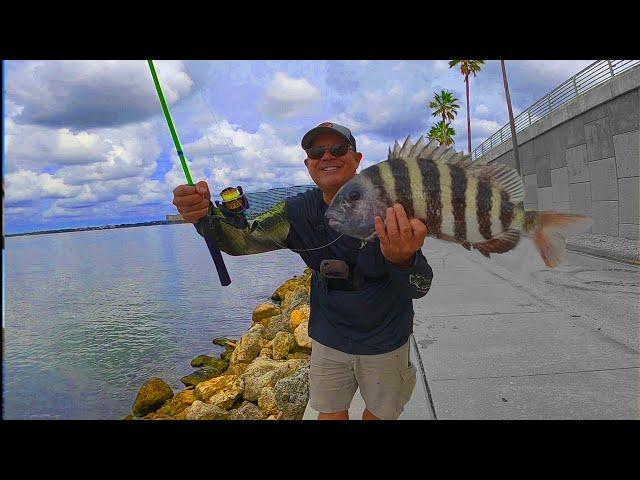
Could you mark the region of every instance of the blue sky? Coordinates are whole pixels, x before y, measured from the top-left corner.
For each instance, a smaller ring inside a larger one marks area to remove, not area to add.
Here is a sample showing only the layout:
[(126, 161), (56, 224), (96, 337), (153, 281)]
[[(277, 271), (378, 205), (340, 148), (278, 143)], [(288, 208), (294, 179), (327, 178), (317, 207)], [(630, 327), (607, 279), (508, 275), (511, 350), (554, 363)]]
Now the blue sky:
[[(361, 169), (385, 159), (387, 150), (394, 141), (425, 134), (436, 120), (427, 107), (436, 92), (451, 90), (459, 100), (460, 110), (454, 123), (456, 150), (467, 150), (465, 85), (459, 70), (449, 69), (447, 60), (411, 61), (265, 61), (155, 61), (156, 68), (195, 181), (205, 179), (214, 193), (228, 186), (242, 185), (247, 192), (281, 186), (311, 183), (303, 162), (305, 156), (299, 144), (302, 134), (322, 121), (333, 121), (351, 127), (364, 158)], [(186, 182), (162, 113), (146, 61), (72, 61), (5, 61), (4, 122), (4, 224), (6, 233), (158, 220), (177, 212), (172, 204), (172, 189)], [(506, 62), (515, 115), (568, 78), (590, 64), (594, 60), (527, 60)], [(508, 121), (499, 61), (487, 60), (481, 72), (470, 80), (473, 149)]]

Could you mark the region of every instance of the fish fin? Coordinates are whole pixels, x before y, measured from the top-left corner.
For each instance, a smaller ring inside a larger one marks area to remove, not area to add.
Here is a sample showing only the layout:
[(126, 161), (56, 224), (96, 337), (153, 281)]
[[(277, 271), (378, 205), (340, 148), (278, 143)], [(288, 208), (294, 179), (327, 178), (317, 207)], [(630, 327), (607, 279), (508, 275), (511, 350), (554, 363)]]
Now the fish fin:
[(423, 150), (422, 149), (425, 145), (424, 137), (420, 136), (419, 140), (416, 143), (412, 148), (408, 155), (410, 159), (415, 157), (419, 151)]
[(413, 146), (413, 144), (410, 139), (410, 136), (407, 136), (402, 146), (398, 155), (398, 157), (403, 158), (407, 158)]
[(512, 229), (509, 229), (484, 242), (476, 242), (472, 244), (475, 249), (488, 258), (489, 258), (489, 253), (504, 253), (514, 248), (520, 240), (520, 231)]
[(589, 217), (581, 215), (547, 211), (525, 211), (524, 229), (525, 233), (531, 237), (543, 260), (546, 266), (552, 268), (566, 261), (566, 243), (565, 238), (570, 235), (582, 232), (587, 229), (593, 224), (593, 220)]
[(506, 165), (500, 164), (491, 164), (487, 165), (470, 165), (470, 170), (476, 177), (488, 177), (494, 184), (508, 193), (510, 202), (516, 204), (524, 201), (524, 185), (522, 179), (516, 170)]

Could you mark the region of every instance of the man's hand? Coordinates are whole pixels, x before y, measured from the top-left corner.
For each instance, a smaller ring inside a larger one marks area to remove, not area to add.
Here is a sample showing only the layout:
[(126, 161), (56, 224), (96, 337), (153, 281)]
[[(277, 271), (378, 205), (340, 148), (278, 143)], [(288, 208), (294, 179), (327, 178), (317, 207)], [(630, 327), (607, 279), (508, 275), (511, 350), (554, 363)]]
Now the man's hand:
[(401, 268), (409, 268), (413, 263), (415, 252), (420, 249), (428, 232), (426, 225), (419, 220), (414, 218), (409, 220), (402, 205), (396, 203), (393, 207), (387, 208), (385, 223), (380, 216), (375, 216), (375, 226), (377, 234), (380, 240), (380, 245), (382, 253), (389, 262)]
[(201, 219), (208, 214), (209, 202), (211, 197), (207, 183), (204, 181), (200, 181), (194, 186), (180, 185), (173, 190), (174, 197), (172, 203), (176, 206), (178, 211), (186, 221), (196, 224)]

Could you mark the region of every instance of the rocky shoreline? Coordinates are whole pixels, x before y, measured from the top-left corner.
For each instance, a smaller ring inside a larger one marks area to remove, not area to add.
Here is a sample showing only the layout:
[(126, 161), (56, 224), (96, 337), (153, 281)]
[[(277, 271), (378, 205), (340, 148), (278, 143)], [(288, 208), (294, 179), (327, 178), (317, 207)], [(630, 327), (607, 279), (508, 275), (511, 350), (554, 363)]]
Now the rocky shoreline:
[(301, 420), (309, 398), (308, 378), (311, 349), (311, 343), (308, 334), (309, 304), (311, 269), (306, 268), (301, 276), (289, 279), (278, 288), (271, 297), (272, 302), (261, 303), (253, 310), (251, 327), (240, 339), (216, 338), (212, 342), (225, 348), (218, 358), (200, 354), (191, 361), (191, 366), (197, 369), (180, 380), (186, 388), (175, 394), (167, 382), (157, 377), (152, 378), (141, 387), (134, 401), (131, 412), (124, 420)]

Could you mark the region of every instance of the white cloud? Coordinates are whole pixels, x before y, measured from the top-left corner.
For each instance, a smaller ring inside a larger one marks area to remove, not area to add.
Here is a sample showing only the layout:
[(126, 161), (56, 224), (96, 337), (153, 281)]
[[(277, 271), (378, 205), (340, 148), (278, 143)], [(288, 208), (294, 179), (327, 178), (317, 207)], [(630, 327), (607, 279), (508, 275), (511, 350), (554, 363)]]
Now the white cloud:
[[(102, 60), (98, 61), (84, 60), (42, 61), (16, 62), (17, 67), (8, 73), (6, 83), (8, 98), (23, 109), (13, 116), (17, 121), (57, 128), (65, 127), (76, 130), (115, 126), (143, 120), (159, 112), (159, 103), (147, 62), (143, 60)], [(181, 61), (158, 61), (154, 63), (167, 102), (171, 105), (188, 94), (193, 83), (185, 72)]]
[(489, 109), (486, 105), (482, 104), (478, 104), (475, 108), (475, 112), (480, 115), (483, 115), (489, 113)]
[(305, 113), (311, 105), (320, 101), (321, 97), (320, 90), (304, 78), (293, 78), (282, 72), (277, 72), (266, 90), (263, 105), (264, 111), (275, 118), (291, 118)]
[(55, 177), (47, 173), (40, 173), (29, 170), (22, 170), (15, 173), (8, 173), (5, 177), (5, 205), (10, 206), (24, 202), (34, 202), (42, 199), (53, 198), (68, 198), (76, 195), (80, 192), (80, 188), (71, 185), (65, 184), (63, 180)]

